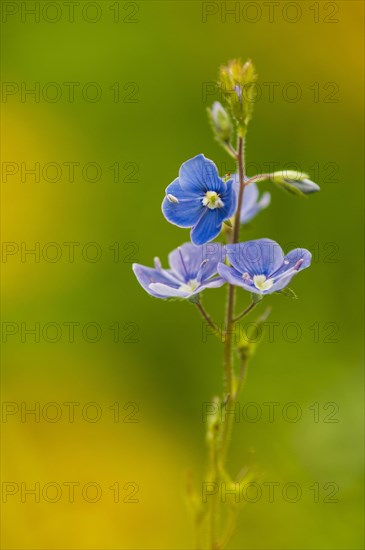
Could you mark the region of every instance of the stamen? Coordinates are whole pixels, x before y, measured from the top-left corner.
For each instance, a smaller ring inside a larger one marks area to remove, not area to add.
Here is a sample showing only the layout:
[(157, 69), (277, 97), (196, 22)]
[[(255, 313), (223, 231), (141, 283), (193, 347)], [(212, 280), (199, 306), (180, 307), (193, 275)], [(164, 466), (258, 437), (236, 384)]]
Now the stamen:
[(169, 202), (177, 204), (178, 202), (179, 204), (179, 201), (175, 196), (171, 194), (167, 194), (166, 197)]
[(223, 208), (224, 204), (219, 195), (214, 191), (207, 191), (205, 195), (202, 200), (202, 204), (210, 209)]
[(199, 283), (200, 284), (204, 273), (204, 269), (205, 265), (210, 261), (208, 259), (204, 259), (201, 263), (199, 267), (199, 268), (198, 272), (196, 276), (196, 279)]
[(253, 282), (256, 288), (262, 291), (268, 290), (272, 287), (274, 283), (273, 279), (267, 279), (265, 275), (255, 275), (253, 278)]
[(157, 257), (154, 258), (154, 263), (155, 269), (160, 271), (162, 269), (162, 265), (160, 259)]
[(288, 277), (288, 275), (290, 275), (294, 272), (298, 271), (304, 260), (302, 257), (295, 265), (288, 270), (283, 272), (278, 275), (273, 274), (272, 279), (275, 283), (276, 282), (280, 279)]
[(198, 288), (200, 283), (196, 280), (198, 279), (191, 279), (187, 281), (187, 283), (180, 284), (179, 290), (181, 290), (190, 294), (191, 293), (192, 293)]
[(302, 264), (304, 260), (303, 258), (299, 260), (298, 261), (295, 265), (294, 268), (296, 270), (298, 270)]

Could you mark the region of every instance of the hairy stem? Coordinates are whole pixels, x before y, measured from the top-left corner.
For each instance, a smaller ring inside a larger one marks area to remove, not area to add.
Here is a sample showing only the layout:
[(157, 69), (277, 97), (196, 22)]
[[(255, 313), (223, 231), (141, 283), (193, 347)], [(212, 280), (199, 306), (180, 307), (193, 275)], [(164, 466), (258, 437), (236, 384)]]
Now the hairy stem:
[(213, 330), (216, 335), (220, 337), (220, 330), (218, 326), (212, 319), (208, 313), (200, 302), (196, 302), (195, 304), (202, 316), (208, 324)]
[(237, 243), (239, 239), (240, 221), (240, 215), (242, 206), (244, 190), (245, 183), (244, 182), (244, 138), (241, 136), (239, 136), (238, 141), (238, 149), (237, 158), (239, 181), (239, 192), (238, 197), (237, 208), (235, 216), (234, 223), (233, 243)]
[(248, 307), (244, 309), (241, 313), (234, 318), (234, 322), (236, 322), (238, 321), (245, 316), (256, 307), (256, 305), (260, 302), (252, 302)]
[[(235, 298), (236, 290), (234, 285), (229, 285), (226, 314), (226, 329), (224, 335), (224, 395), (222, 404), (229, 410), (234, 406), (236, 395), (236, 384), (233, 361), (232, 338), (232, 333), (235, 321)], [(237, 161), (239, 178), (239, 188), (237, 209), (234, 220), (232, 243), (235, 244), (239, 241), (240, 219), (240, 214), (242, 206), (244, 190), (244, 139), (242, 135), (239, 135), (238, 142), (238, 149), (236, 157)], [(228, 418), (220, 425), (222, 431), (217, 449), (217, 458), (213, 475), (215, 483), (219, 482), (225, 469), (225, 462), (228, 449), (229, 439), (232, 427), (232, 415), (228, 413)], [(210, 538), (210, 548), (214, 550), (222, 547), (217, 538), (217, 529), (219, 526), (219, 506), (218, 495), (212, 495), (211, 521)]]
[[(235, 385), (233, 365), (232, 346), (232, 331), (234, 326), (235, 286), (229, 284), (226, 325), (224, 363), (225, 379), (225, 405), (228, 411), (235, 400)], [(239, 239), (240, 219), (240, 214), (242, 206), (244, 190), (244, 140), (242, 136), (238, 137), (238, 150), (237, 159), (239, 179), (239, 191), (237, 208), (234, 221), (233, 240), (233, 244), (237, 243)], [(220, 462), (221, 467), (224, 468), (225, 459), (228, 448), (228, 441), (231, 429), (231, 422), (226, 420), (224, 424), (223, 431), (221, 451)], [(233, 415), (228, 415), (229, 419)]]
[(223, 146), (230, 156), (231, 156), (236, 159), (237, 157), (237, 153), (231, 144), (231, 143), (227, 142), (229, 143), (224, 143), (224, 145)]
[(246, 186), (254, 182), (257, 182), (265, 180), (269, 180), (273, 178), (273, 174), (267, 173), (269, 174), (260, 174), (250, 177), (245, 183)]

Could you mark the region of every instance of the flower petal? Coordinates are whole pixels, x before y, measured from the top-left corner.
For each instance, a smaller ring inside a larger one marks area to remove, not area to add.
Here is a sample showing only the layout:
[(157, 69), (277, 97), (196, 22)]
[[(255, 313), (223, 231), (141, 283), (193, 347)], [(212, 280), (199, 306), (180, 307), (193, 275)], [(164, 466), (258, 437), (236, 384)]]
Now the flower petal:
[(134, 263), (132, 267), (138, 281), (144, 289), (148, 293), (155, 297), (163, 297), (156, 292), (151, 289), (150, 286), (153, 283), (160, 283), (171, 286), (173, 288), (177, 288), (180, 286), (181, 282), (168, 272), (166, 270), (162, 270), (147, 267), (140, 264)]
[(199, 270), (197, 277), (198, 280), (203, 283), (209, 279), (214, 275), (217, 274), (217, 267), (219, 262), (225, 262), (225, 248), (219, 243), (215, 242), (213, 243), (208, 243), (199, 248), (203, 249), (202, 250), (202, 254), (204, 258), (203, 263)]
[(312, 256), (311, 253), (306, 249), (298, 248), (292, 250), (285, 256), (282, 264), (279, 269), (271, 274), (273, 276), (276, 278), (279, 275), (286, 272), (290, 269), (294, 267), (300, 260), (301, 264), (299, 270), (303, 269), (307, 267), (311, 264), (311, 260)]
[(204, 195), (208, 191), (215, 191), (220, 194), (224, 189), (224, 182), (219, 177), (217, 168), (214, 163), (214, 162), (206, 158), (203, 154), (200, 154), (195, 157), (183, 163), (179, 172), (179, 177), (181, 186), (184, 191), (194, 193), (200, 196)]
[[(250, 209), (254, 206), (258, 198), (259, 193), (257, 185), (253, 183), (245, 187), (244, 194), (243, 207)], [(234, 181), (233, 185), (235, 192), (238, 197), (239, 191), (239, 178), (238, 174), (234, 174), (232, 177)], [(246, 182), (249, 178), (245, 177)], [(241, 212), (242, 215), (242, 209)]]
[(227, 256), (232, 266), (242, 274), (246, 272), (252, 277), (255, 275), (263, 275), (268, 276), (279, 269), (283, 263), (284, 255), (282, 250), (278, 243), (270, 239), (264, 238), (231, 245), (226, 245)]
[(201, 215), (204, 209), (201, 198), (192, 193), (182, 190), (179, 178), (176, 178), (166, 189), (166, 195), (170, 194), (177, 198), (179, 202), (177, 203), (169, 201), (165, 196), (162, 205), (162, 211), (166, 219), (171, 223), (180, 227), (193, 227)]
[(156, 293), (157, 297), (166, 298), (173, 297), (182, 298), (187, 298), (192, 294), (161, 283), (150, 283), (150, 291)]
[(237, 195), (234, 189), (234, 185), (233, 180), (230, 180), (225, 183), (226, 188), (222, 194), (221, 192), (221, 198), (224, 204), (222, 208), (218, 209), (222, 222), (228, 219), (234, 215), (236, 211), (237, 205)]
[(198, 287), (198, 288), (194, 293), (200, 292), (205, 289), (208, 288), (218, 288), (222, 286), (226, 283), (226, 280), (221, 277), (213, 277), (215, 278), (211, 279)]
[[(258, 214), (261, 210), (265, 208), (270, 204), (271, 196), (269, 192), (264, 192), (259, 200), (259, 190), (257, 184), (254, 182), (245, 187), (244, 191), (243, 200), (240, 216), (240, 222), (243, 224), (247, 223)], [(233, 177), (234, 181), (233, 185), (235, 192), (238, 198), (239, 188), (239, 181), (238, 174), (234, 174)], [(245, 176), (245, 182), (250, 178), (246, 177)]]
[(306, 178), (307, 179), (303, 179), (300, 183), (301, 183), (300, 189), (303, 193), (308, 194), (314, 193), (315, 192), (320, 191), (320, 189), (319, 185), (312, 181)]
[[(282, 266), (273, 276), (275, 282), (273, 286), (271, 287), (270, 292), (273, 292), (281, 290), (287, 286), (293, 277), (302, 270), (310, 266), (312, 257), (312, 255), (307, 249), (293, 249), (285, 258)], [(296, 264), (299, 267), (295, 268)]]
[(182, 281), (187, 282), (192, 279), (196, 279), (200, 282), (205, 281), (217, 273), (217, 263), (225, 261), (225, 248), (219, 243), (211, 243), (201, 246), (196, 246), (189, 242), (182, 245), (169, 254), (168, 259), (173, 273)]
[(170, 253), (168, 257), (169, 264), (174, 272), (175, 272), (182, 281), (186, 282), (197, 277), (201, 265), (204, 259), (204, 252), (206, 247), (198, 247), (189, 242), (190, 243), (185, 243)]
[(240, 220), (242, 224), (248, 223), (251, 220), (262, 210), (266, 208), (270, 204), (271, 200), (271, 195), (269, 192), (265, 192), (262, 196), (261, 199), (250, 207), (247, 206), (246, 197), (246, 193), (250, 188), (252, 184), (251, 184), (245, 189), (244, 203), (241, 212)]
[(220, 233), (221, 229), (222, 222), (218, 213), (219, 209), (211, 210), (206, 207), (206, 210), (198, 222), (193, 228), (191, 232), (191, 239), (194, 245), (202, 245), (214, 239)]
[(250, 292), (260, 293), (260, 291), (254, 287), (253, 283), (242, 278), (242, 274), (238, 272), (235, 268), (227, 266), (226, 264), (220, 263), (218, 266), (218, 272), (221, 277), (227, 282), (232, 285), (239, 286)]

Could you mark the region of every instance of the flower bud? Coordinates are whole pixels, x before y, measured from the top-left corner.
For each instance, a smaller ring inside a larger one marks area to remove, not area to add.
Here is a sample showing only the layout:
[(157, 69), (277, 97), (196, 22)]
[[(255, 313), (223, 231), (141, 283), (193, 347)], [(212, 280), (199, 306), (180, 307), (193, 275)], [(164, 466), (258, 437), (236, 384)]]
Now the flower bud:
[(232, 114), (237, 120), (242, 129), (245, 129), (251, 117), (255, 98), (255, 92), (254, 87), (257, 77), (254, 66), (250, 60), (243, 64), (240, 58), (229, 62), (227, 66), (220, 67), (220, 85), (226, 101), (230, 107)]
[(313, 193), (319, 191), (320, 187), (315, 183), (310, 180), (307, 174), (287, 170), (289, 171), (280, 171), (274, 173), (272, 179), (278, 186), (291, 193), (300, 196)]
[(214, 132), (217, 139), (225, 143), (229, 143), (232, 137), (233, 129), (230, 117), (228, 113), (218, 101), (215, 101), (212, 106), (212, 107), (207, 109), (209, 118)]

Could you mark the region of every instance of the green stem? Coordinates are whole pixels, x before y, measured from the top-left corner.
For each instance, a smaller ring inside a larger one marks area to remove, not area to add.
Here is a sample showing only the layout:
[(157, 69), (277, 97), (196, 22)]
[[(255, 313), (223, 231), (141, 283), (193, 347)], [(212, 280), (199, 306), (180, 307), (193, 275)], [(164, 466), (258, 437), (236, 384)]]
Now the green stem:
[(233, 147), (229, 142), (227, 142), (223, 144), (224, 149), (227, 151), (230, 156), (236, 159), (237, 157), (237, 153)]
[[(236, 398), (236, 383), (233, 362), (232, 339), (232, 330), (234, 326), (235, 294), (236, 290), (234, 285), (228, 285), (228, 297), (226, 313), (226, 327), (224, 343), (224, 402), (227, 409), (233, 408)], [(229, 437), (232, 427), (232, 416), (230, 413), (225, 422), (220, 424), (222, 431), (216, 450), (215, 460), (213, 466), (213, 479), (217, 484), (224, 475), (226, 455), (228, 450)], [(240, 214), (242, 206), (244, 190), (244, 139), (242, 135), (238, 136), (238, 149), (236, 158), (238, 166), (239, 182), (239, 188), (237, 210), (235, 214), (232, 243), (234, 244), (238, 243), (240, 226)], [(219, 510), (218, 493), (217, 495), (212, 495), (210, 531), (210, 549), (215, 550), (221, 547), (216, 534), (219, 527)]]
[[(218, 495), (213, 493), (210, 505), (210, 534), (211, 546), (212, 550), (216, 550), (218, 547), (217, 538), (218, 540), (219, 524), (219, 508)], [(213, 483), (218, 483), (219, 481), (217, 463), (217, 452), (216, 441), (213, 442), (212, 457), (212, 471)]]
[(219, 548), (223, 549), (230, 540), (234, 532), (235, 527), (237, 518), (238, 509), (237, 507), (234, 509), (230, 510), (230, 512), (225, 531), (224, 531), (223, 535), (219, 544)]
[[(235, 285), (229, 285), (226, 324), (224, 363), (225, 381), (225, 399), (226, 407), (229, 411), (232, 404), (234, 406), (235, 396), (235, 384), (233, 367), (232, 346), (232, 330), (234, 325)], [(243, 136), (239, 135), (238, 142), (238, 150), (237, 159), (239, 179), (239, 191), (237, 208), (234, 220), (233, 240), (233, 244), (237, 243), (239, 239), (240, 219), (240, 214), (242, 206), (244, 190), (244, 140)], [(221, 450), (220, 463), (221, 468), (224, 468), (225, 459), (227, 451), (229, 437), (231, 429), (231, 420), (227, 420), (224, 425)], [(227, 416), (231, 419), (232, 414)]]
[(208, 313), (200, 302), (195, 302), (195, 304), (202, 316), (218, 337), (220, 337), (221, 333), (219, 328), (215, 322), (212, 319)]
[(233, 243), (237, 243), (239, 239), (240, 219), (240, 215), (242, 206), (244, 189), (245, 185), (244, 180), (244, 140), (243, 136), (239, 136), (238, 141), (238, 149), (237, 158), (239, 181), (239, 192), (238, 199), (237, 208), (234, 221), (234, 226)]
[(232, 390), (233, 379), (234, 377), (232, 355), (232, 334), (233, 322), (235, 299), (235, 285), (229, 285), (228, 290), (228, 296), (226, 316), (226, 327), (224, 343), (224, 399), (228, 398)]
[(234, 319), (234, 323), (235, 323), (245, 316), (256, 307), (256, 305), (260, 302), (252, 302), (250, 305), (237, 316)]
[(266, 180), (269, 180), (273, 178), (273, 174), (267, 173), (269, 174), (259, 174), (252, 177), (248, 179), (245, 183), (246, 186), (254, 182), (258, 182)]

